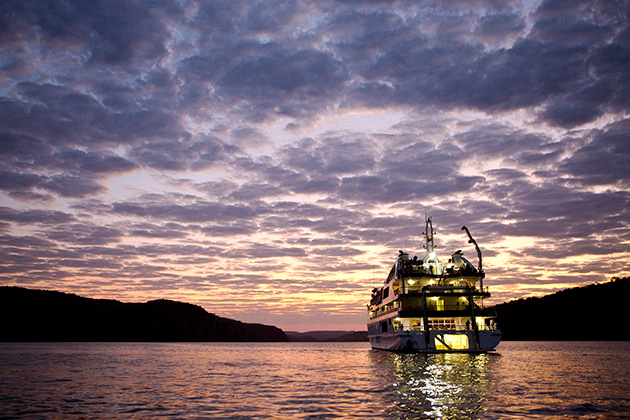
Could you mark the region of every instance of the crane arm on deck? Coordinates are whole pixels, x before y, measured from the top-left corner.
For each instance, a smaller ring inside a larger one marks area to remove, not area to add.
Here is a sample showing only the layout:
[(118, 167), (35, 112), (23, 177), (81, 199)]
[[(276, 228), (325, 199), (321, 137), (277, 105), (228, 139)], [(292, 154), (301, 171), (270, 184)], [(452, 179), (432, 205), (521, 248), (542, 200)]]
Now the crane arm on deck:
[(465, 230), (469, 238), (468, 242), (474, 244), (477, 254), (479, 263), (478, 264), (478, 270), (479, 272), (483, 272), (482, 265), (482, 256), (481, 251), (477, 243), (474, 239), (466, 226), (462, 226), (461, 230)]

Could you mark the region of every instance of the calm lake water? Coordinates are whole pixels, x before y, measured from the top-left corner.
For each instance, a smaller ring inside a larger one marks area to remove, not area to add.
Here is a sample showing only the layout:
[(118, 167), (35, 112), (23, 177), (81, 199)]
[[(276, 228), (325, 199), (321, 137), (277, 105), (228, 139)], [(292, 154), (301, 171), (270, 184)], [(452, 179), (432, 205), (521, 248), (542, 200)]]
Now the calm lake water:
[(372, 350), (365, 343), (0, 343), (0, 418), (100, 418), (179, 418), (286, 419), (508, 419), (515, 418), (566, 419), (595, 419), (630, 418), (630, 342), (502, 342), (496, 353), (479, 355), (451, 354), (429, 355), (397, 354)]

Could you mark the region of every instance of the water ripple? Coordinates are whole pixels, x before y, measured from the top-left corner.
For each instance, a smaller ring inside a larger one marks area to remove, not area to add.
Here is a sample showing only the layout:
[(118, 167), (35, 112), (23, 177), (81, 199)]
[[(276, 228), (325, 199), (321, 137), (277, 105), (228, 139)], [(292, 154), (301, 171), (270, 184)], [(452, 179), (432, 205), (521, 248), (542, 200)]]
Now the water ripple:
[(630, 343), (523, 343), (504, 342), (496, 354), (439, 354), (435, 355), (397, 354), (372, 350), (364, 343), (55, 343), (0, 343), (0, 419), (53, 418), (145, 419), (149, 418), (266, 419), (461, 419), (569, 418), (597, 419), (630, 417)]

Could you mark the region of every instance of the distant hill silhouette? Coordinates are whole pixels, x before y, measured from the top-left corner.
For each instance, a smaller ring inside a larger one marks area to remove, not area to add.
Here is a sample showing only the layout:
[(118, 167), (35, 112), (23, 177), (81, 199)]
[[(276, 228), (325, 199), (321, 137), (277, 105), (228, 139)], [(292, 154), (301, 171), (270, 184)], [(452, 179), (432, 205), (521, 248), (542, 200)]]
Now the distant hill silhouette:
[(295, 342), (345, 342), (368, 341), (367, 335), (367, 331), (314, 331), (303, 333), (291, 331), (286, 333), (290, 341)]
[(496, 305), (498, 326), (503, 334), (503, 340), (540, 340), (545, 341), (560, 340), (590, 341), (621, 340), (630, 340), (630, 329), (627, 325), (630, 290), (630, 277), (613, 278), (610, 282), (563, 290), (540, 298), (536, 297), (516, 300)]
[[(246, 323), (217, 316), (207, 312), (201, 306), (167, 300), (156, 300), (145, 303), (124, 303), (114, 300), (84, 298), (73, 294), (16, 287), (0, 287), (0, 341), (226, 341), (247, 342), (262, 341), (332, 342), (341, 341), (367, 341), (367, 331), (337, 331), (285, 332), (274, 326)], [(630, 340), (630, 330), (625, 326), (630, 288), (630, 277), (613, 278), (610, 282), (563, 290), (543, 297), (520, 299), (496, 305), (499, 327), (503, 334), (503, 340), (539, 340), (543, 341), (562, 340)]]
[(138, 341), (142, 342), (223, 341), (249, 342), (288, 341), (287, 337), (281, 329), (273, 326), (246, 323), (217, 316), (207, 312), (201, 306), (167, 300), (156, 300), (145, 303), (123, 303), (115, 300), (93, 299), (60, 292), (28, 289), (16, 287), (0, 287), (0, 315), (3, 323), (0, 329), (0, 341)]

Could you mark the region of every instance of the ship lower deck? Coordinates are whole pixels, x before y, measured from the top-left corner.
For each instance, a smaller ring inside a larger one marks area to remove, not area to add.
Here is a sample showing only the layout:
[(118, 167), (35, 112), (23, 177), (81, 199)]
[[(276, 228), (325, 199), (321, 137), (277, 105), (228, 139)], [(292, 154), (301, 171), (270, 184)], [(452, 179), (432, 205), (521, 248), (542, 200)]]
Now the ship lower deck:
[(466, 330), (462, 331), (450, 330), (431, 330), (427, 332), (423, 331), (402, 331), (387, 333), (380, 333), (368, 336), (372, 348), (381, 350), (429, 353), (452, 352), (476, 353), (493, 351), (499, 343), (501, 338), (501, 333), (497, 330), (484, 330), (480, 331)]

